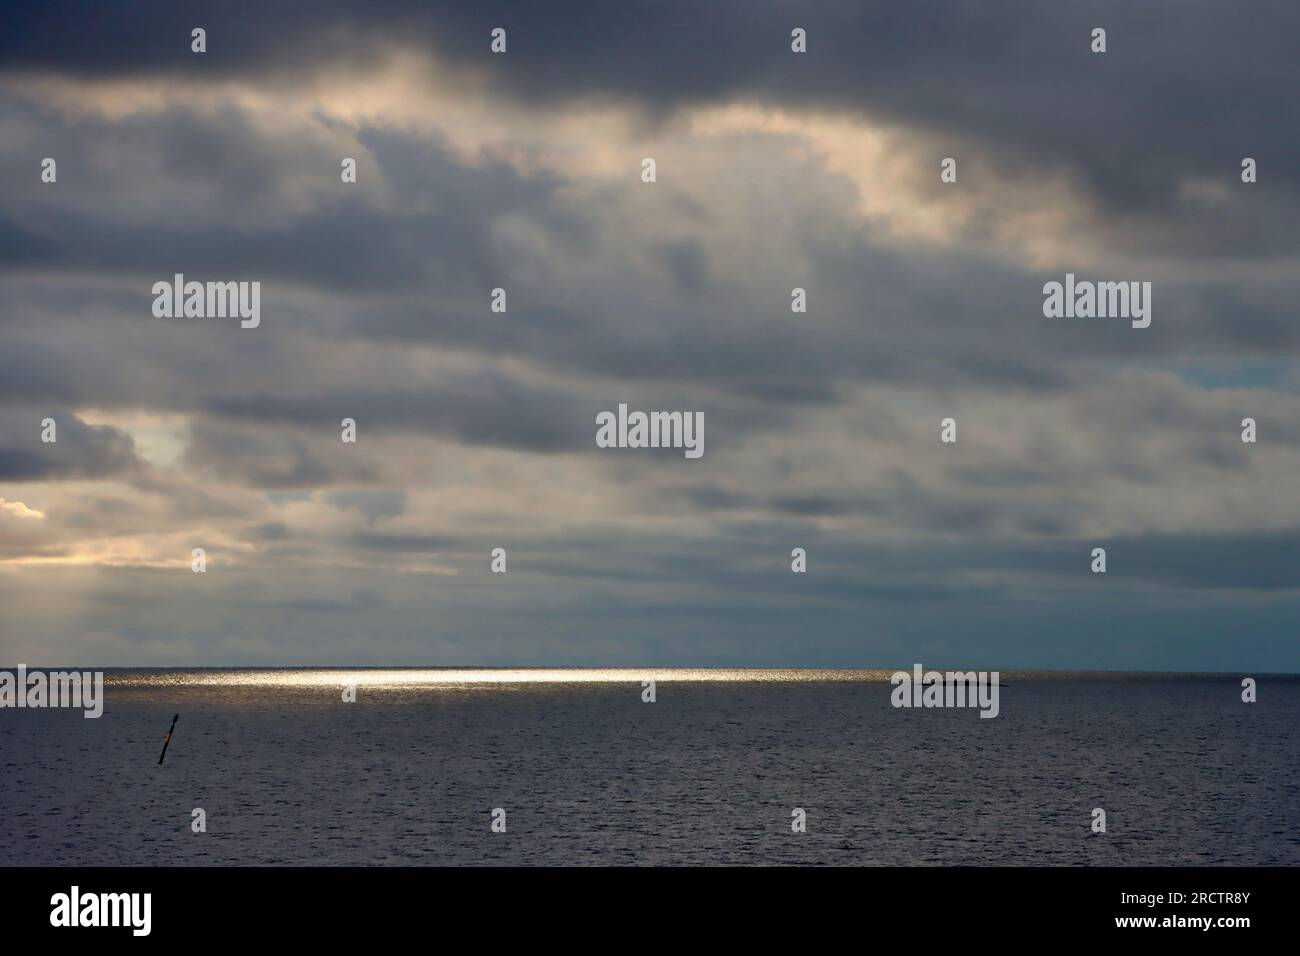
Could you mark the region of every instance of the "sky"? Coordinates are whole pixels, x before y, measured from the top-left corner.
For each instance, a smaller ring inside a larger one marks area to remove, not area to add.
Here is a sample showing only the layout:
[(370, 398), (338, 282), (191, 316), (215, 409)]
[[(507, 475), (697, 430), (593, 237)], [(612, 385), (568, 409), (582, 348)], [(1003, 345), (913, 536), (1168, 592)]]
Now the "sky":
[[(321, 3), (256, 5), (69, 2), (7, 13), (0, 53), (0, 664), (131, 666), (246, 665), (429, 665), (911, 667), (1300, 672), (1300, 323), (1299, 9), (1290, 1), (863, 3)], [(706, 451), (596, 447), (596, 415), (618, 408), (702, 412)], [(1044, 317), (1043, 284), (1078, 279), (1151, 282), (1151, 321)], [(155, 316), (153, 285), (178, 273), (197, 281), (259, 281), (262, 320)], [(357, 442), (341, 441), (341, 419), (357, 421)], [(792, 549), (806, 549), (807, 573), (792, 572)], [(493, 548), (506, 550), (507, 573), (490, 570)], [(946, 417), (957, 420), (957, 442), (939, 440)], [(491, 311), (492, 289), (507, 290), (506, 312)], [(806, 53), (791, 51), (792, 29), (806, 30)], [(956, 182), (940, 181), (943, 159), (956, 159)], [(807, 312), (791, 311), (793, 288), (806, 290)], [(342, 182), (343, 158), (356, 159), (356, 183)], [(1257, 442), (1242, 442), (1244, 417), (1256, 419)], [(206, 30), (206, 53), (191, 51), (193, 28)], [(57, 160), (56, 182), (42, 182), (43, 158)], [(1257, 182), (1242, 182), (1243, 158), (1256, 160)]]

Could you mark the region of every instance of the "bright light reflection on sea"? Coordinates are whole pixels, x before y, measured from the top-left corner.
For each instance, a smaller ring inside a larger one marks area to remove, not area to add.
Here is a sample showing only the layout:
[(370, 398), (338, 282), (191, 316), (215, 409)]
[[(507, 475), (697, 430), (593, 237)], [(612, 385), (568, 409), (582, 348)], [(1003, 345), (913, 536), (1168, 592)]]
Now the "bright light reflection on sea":
[(360, 668), (308, 668), (304, 669), (212, 669), (106, 673), (107, 682), (121, 686), (329, 687), (352, 684), (368, 687), (408, 688), (440, 686), (636, 682), (648, 680), (659, 682), (761, 682), (872, 681), (887, 680), (892, 670), (673, 668), (398, 668), (382, 669)]

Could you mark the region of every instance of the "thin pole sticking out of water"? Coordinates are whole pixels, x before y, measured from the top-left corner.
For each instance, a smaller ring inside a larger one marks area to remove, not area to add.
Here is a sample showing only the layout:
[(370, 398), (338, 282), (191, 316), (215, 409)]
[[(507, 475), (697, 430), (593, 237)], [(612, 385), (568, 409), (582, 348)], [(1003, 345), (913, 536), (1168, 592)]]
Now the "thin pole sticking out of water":
[(165, 738), (158, 764), (162, 764), (169, 745), (172, 738), (172, 734), (179, 716), (177, 713), (173, 718), (171, 725)]

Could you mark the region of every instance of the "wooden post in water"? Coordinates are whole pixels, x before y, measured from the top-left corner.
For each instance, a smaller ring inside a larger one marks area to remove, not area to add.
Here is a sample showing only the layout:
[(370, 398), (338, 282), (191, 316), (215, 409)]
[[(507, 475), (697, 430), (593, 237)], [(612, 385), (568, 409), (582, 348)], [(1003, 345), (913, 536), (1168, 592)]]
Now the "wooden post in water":
[(177, 713), (173, 718), (171, 725), (165, 738), (158, 764), (162, 764), (169, 745), (172, 738), (172, 734), (179, 716)]

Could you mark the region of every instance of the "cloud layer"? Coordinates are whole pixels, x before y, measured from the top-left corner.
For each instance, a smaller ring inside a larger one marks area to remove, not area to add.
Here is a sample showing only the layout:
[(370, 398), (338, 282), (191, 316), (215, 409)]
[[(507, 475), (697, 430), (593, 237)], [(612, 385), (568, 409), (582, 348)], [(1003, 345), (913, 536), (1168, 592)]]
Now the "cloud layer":
[[(1287, 492), (1300, 465), (1297, 212), (1294, 8), (1264, 2), (1237, 16), (1210, 2), (1047, 6), (1011, 4), (571, 4), (562, 14), (530, 5), (316, 4), (308, 11), (155, 8), (106, 15), (95, 3), (17, 17), (0, 41), (0, 595), (6, 609), (0, 657), (33, 663), (166, 664), (352, 663), (905, 666), (909, 664), (1300, 671), (1292, 624), (1300, 597), (1300, 499)], [(704, 412), (706, 455), (596, 448), (595, 417), (619, 405)], [(1153, 322), (1043, 318), (1042, 283), (1064, 276), (1153, 282)], [(152, 316), (152, 284), (175, 275), (262, 283), (262, 322)], [(508, 53), (489, 52), (489, 30), (507, 28)], [(1108, 29), (1108, 53), (1089, 52), (1092, 27)], [(808, 574), (790, 573), (793, 547), (808, 549)], [(1092, 548), (1107, 548), (1107, 574), (1089, 573)], [(508, 574), (488, 571), (494, 547), (508, 550)], [(208, 53), (190, 53), (192, 27), (207, 29)], [(789, 52), (793, 27), (808, 30), (808, 53)], [(938, 441), (945, 417), (958, 420), (957, 444)], [(942, 158), (957, 159), (957, 183), (939, 181)], [(209, 571), (190, 573), (193, 547), (206, 549)], [(1259, 182), (1241, 182), (1242, 158), (1257, 160)], [(357, 159), (357, 183), (340, 181), (342, 158)], [(41, 182), (42, 158), (57, 159), (57, 183)], [(357, 444), (340, 441), (342, 418), (357, 421)], [(40, 441), (45, 417), (58, 421), (58, 442)], [(642, 158), (656, 159), (657, 182), (641, 182)], [(493, 288), (507, 290), (507, 312), (490, 311)], [(1245, 417), (1257, 420), (1258, 442), (1240, 441)], [(806, 289), (807, 313), (791, 312), (793, 288)]]

